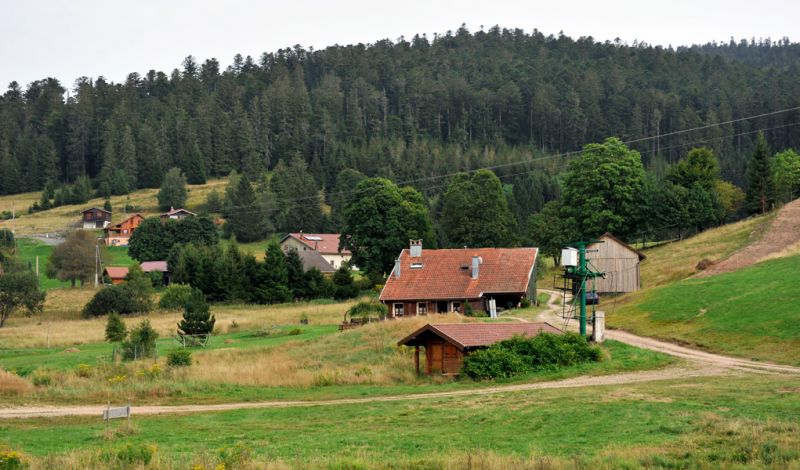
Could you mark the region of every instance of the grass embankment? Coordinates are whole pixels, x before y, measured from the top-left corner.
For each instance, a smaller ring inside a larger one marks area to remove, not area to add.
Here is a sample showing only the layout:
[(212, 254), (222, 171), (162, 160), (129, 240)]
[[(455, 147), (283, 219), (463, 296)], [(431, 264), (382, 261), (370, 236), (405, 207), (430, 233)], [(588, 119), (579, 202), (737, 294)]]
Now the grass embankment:
[(800, 429), (798, 425), (800, 378), (749, 377), (697, 379), (688, 385), (672, 382), (509, 393), (481, 396), (298, 408), (245, 410), (177, 416), (133, 417), (134, 432), (104, 439), (104, 425), (99, 418), (31, 419), (6, 421), (0, 429), (0, 441), (52, 465), (80, 466), (81, 462), (99, 461), (130, 444), (134, 449), (152, 445), (157, 448), (153, 468), (187, 468), (190, 461), (209, 469), (222, 460), (237, 468), (298, 468), (388, 468), (434, 468), (744, 468), (762, 467), (787, 468), (800, 464)]
[[(39, 201), (41, 192), (34, 192), (0, 197), (0, 212), (14, 208), (18, 217), (14, 223), (19, 236), (60, 232), (77, 226), (81, 219), (81, 211), (89, 207), (103, 207), (104, 202), (103, 198), (96, 198), (89, 201), (85, 204), (75, 205), (67, 205), (31, 214), (27, 214), (27, 209), (35, 202)], [(113, 219), (114, 223), (122, 221), (128, 214), (123, 213), (123, 209), (128, 203), (138, 209), (145, 215), (153, 215), (159, 213), (157, 198), (158, 189), (141, 189), (124, 196), (111, 196), (111, 203), (114, 210)], [(190, 210), (198, 210), (205, 202), (206, 196), (213, 190), (223, 193), (227, 182), (227, 178), (210, 180), (204, 185), (187, 185), (188, 193), (186, 208)], [(11, 228), (11, 221), (0, 221), (0, 227)]]
[(735, 272), (703, 278), (685, 280), (646, 291), (617, 309), (609, 318), (610, 326), (623, 328), (638, 334), (677, 340), (710, 350), (762, 360), (800, 364), (800, 318), (797, 313), (800, 305), (800, 269), (800, 255), (767, 261)]

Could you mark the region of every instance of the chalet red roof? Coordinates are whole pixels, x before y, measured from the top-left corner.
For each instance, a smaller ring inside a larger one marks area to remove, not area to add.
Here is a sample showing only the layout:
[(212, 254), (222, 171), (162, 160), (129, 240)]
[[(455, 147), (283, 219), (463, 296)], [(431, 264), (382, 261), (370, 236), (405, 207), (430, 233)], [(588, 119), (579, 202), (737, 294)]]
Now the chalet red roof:
[(344, 249), (339, 252), (340, 234), (330, 234), (308, 233), (299, 232), (295, 233), (290, 233), (284, 237), (281, 241), (282, 242), (291, 237), (322, 254), (326, 254), (335, 255), (339, 254), (344, 255), (350, 255), (351, 251)]
[[(535, 265), (537, 254), (537, 248), (479, 248), (477, 249), (456, 249), (422, 250), (422, 256), (412, 258), (408, 249), (404, 249), (400, 255), (400, 275), (398, 279), (394, 272), (390, 275), (380, 296), (380, 300), (420, 300), (475, 299), (487, 294), (514, 293), (527, 293), (532, 271)], [(472, 279), (471, 264), (474, 256), (478, 256), (481, 260), (477, 279)]]
[(562, 331), (547, 323), (542, 322), (538, 323), (469, 323), (447, 324), (429, 324), (417, 330), (397, 343), (406, 346), (424, 345), (424, 336), (433, 335), (440, 337), (463, 350), (473, 348), (486, 346), (518, 336), (534, 337), (543, 332), (561, 335)]

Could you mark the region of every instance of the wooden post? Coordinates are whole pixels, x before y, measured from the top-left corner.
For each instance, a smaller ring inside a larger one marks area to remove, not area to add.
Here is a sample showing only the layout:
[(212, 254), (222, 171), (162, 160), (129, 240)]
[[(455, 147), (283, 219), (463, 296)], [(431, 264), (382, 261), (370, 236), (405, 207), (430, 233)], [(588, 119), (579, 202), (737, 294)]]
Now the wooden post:
[(419, 345), (415, 345), (415, 350), (414, 361), (416, 374), (418, 375), (420, 374), (419, 357)]

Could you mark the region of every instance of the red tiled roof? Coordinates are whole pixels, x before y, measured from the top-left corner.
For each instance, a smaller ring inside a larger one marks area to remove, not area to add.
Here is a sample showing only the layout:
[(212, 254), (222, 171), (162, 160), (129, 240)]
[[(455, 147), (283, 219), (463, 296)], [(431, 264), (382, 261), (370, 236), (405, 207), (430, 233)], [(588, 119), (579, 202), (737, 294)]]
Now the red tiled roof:
[[(537, 253), (537, 248), (479, 248), (477, 249), (455, 249), (423, 250), (421, 257), (411, 258), (408, 248), (402, 251), (400, 257), (400, 278), (395, 277), (394, 272), (390, 275), (380, 296), (380, 300), (421, 300), (472, 299), (480, 298), (484, 294), (515, 293), (523, 293), (527, 291), (531, 274), (535, 264)], [(471, 278), (471, 266), (473, 255), (482, 258), (477, 279)], [(412, 263), (422, 263), (422, 268), (411, 268)]]
[(141, 268), (143, 272), (168, 272), (167, 261), (148, 261), (141, 263)]
[(112, 266), (105, 268), (105, 272), (110, 278), (115, 279), (123, 279), (127, 276), (129, 269), (128, 267), (117, 267)]
[(291, 237), (297, 240), (322, 254), (333, 254), (349, 255), (352, 253), (348, 250), (344, 249), (340, 252), (339, 250), (340, 236), (339, 234), (327, 234), (305, 233), (300, 232), (298, 233), (290, 233), (280, 241), (282, 242), (288, 238)]
[(463, 350), (471, 348), (487, 346), (517, 336), (533, 337), (543, 332), (561, 335), (562, 331), (547, 323), (469, 323), (447, 324), (429, 324), (419, 329), (399, 342), (398, 345), (421, 345), (425, 343), (418, 339), (427, 332), (440, 337)]

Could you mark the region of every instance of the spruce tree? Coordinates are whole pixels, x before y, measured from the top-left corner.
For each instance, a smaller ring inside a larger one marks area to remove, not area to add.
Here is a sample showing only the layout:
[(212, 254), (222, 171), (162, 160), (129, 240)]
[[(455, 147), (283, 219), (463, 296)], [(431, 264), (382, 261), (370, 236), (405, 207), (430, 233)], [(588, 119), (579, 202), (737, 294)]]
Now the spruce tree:
[(763, 133), (759, 133), (757, 138), (755, 147), (749, 163), (747, 175), (748, 175), (747, 204), (748, 210), (752, 213), (766, 213), (770, 208), (774, 200), (774, 183), (771, 172), (770, 157), (770, 150)]
[(164, 178), (161, 188), (157, 196), (160, 210), (166, 211), (172, 208), (179, 208), (185, 205), (187, 197), (186, 182), (186, 178), (179, 168), (172, 168), (167, 173)]
[(207, 335), (212, 332), (215, 324), (215, 319), (214, 315), (210, 313), (210, 309), (204, 295), (200, 289), (193, 289), (190, 297), (184, 309), (183, 319), (178, 324), (179, 333), (183, 335)]
[(110, 312), (105, 329), (105, 339), (109, 342), (122, 342), (127, 336), (127, 329), (125, 324), (117, 312)]

